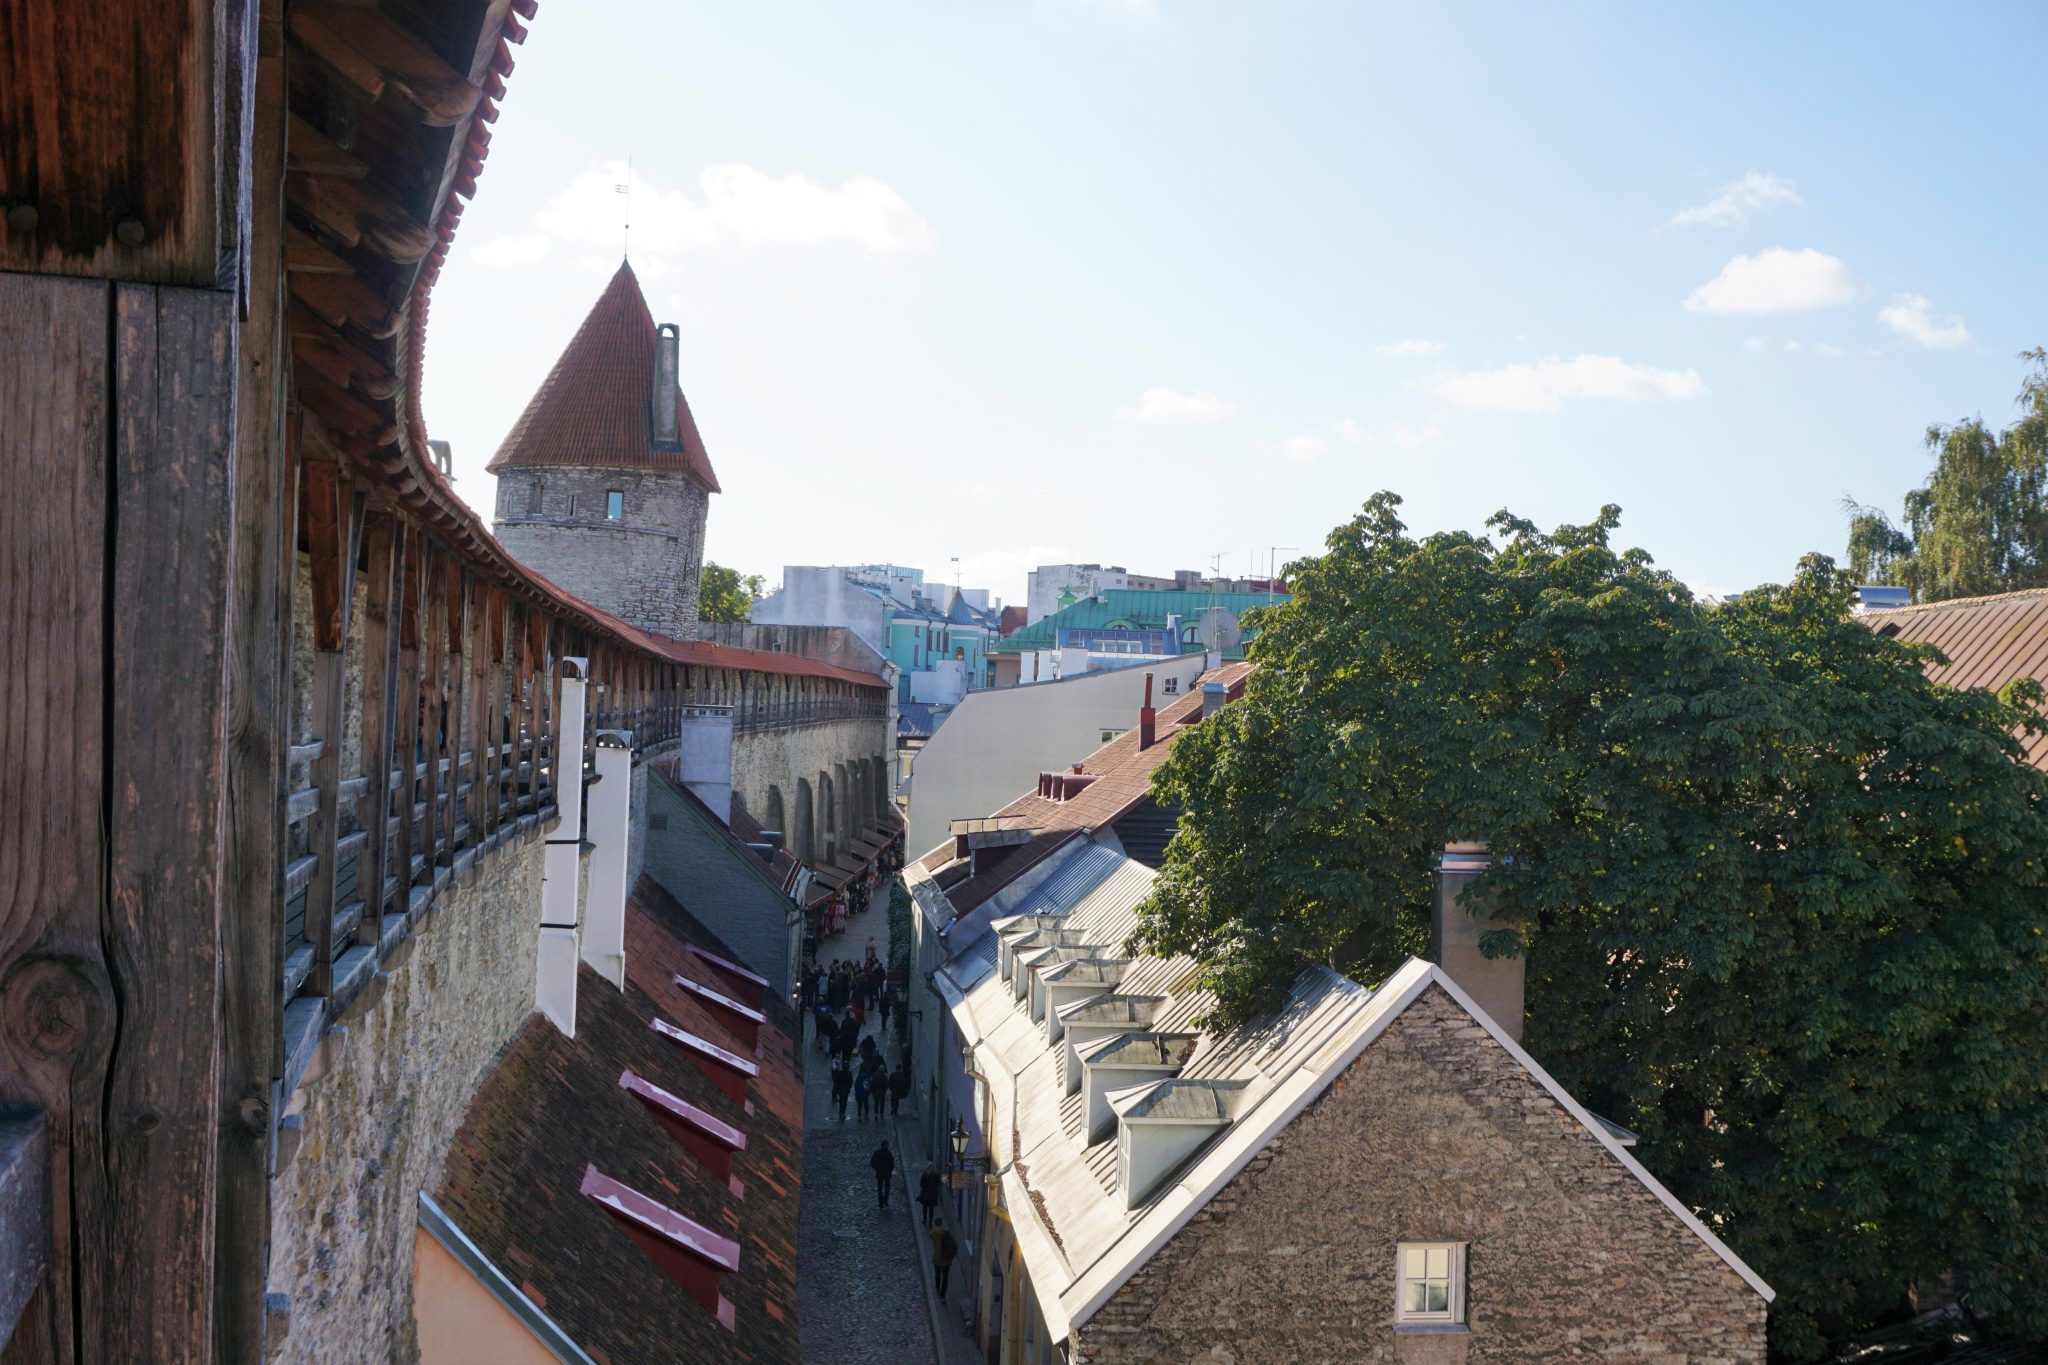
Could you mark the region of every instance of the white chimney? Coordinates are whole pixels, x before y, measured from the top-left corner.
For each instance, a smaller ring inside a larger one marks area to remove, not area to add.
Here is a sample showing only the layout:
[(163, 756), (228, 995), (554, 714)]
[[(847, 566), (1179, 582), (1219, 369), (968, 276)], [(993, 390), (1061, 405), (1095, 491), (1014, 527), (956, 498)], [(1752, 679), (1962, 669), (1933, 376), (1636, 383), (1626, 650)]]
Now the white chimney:
[(632, 752), (630, 732), (601, 729), (596, 740), (596, 783), (589, 789), (587, 841), (593, 846), (588, 874), (581, 959), (622, 990), (624, 978), (624, 919), (629, 888), (626, 883), (631, 825)]
[(1521, 956), (1488, 958), (1478, 945), (1482, 933), (1500, 927), (1480, 905), (1458, 903), (1458, 897), (1492, 865), (1487, 844), (1478, 842), (1447, 843), (1439, 862), (1431, 939), (1431, 957), (1508, 1036), (1520, 1043), (1524, 1029), (1525, 959)]
[(729, 824), (732, 804), (732, 775), (734, 736), (734, 716), (730, 706), (685, 707), (681, 719), (677, 778), (725, 823)]
[(1227, 687), (1220, 681), (1206, 681), (1201, 684), (1202, 704), (1201, 713), (1204, 718), (1212, 716), (1221, 710), (1228, 700)]
[(561, 708), (552, 755), (554, 796), (558, 818), (556, 828), (547, 838), (544, 851), (541, 920), (538, 945), (537, 1006), (567, 1037), (574, 1037), (577, 971), (580, 954), (580, 923), (578, 895), (582, 839), (583, 783), (581, 770), (587, 686), (587, 659), (579, 657), (562, 658)]

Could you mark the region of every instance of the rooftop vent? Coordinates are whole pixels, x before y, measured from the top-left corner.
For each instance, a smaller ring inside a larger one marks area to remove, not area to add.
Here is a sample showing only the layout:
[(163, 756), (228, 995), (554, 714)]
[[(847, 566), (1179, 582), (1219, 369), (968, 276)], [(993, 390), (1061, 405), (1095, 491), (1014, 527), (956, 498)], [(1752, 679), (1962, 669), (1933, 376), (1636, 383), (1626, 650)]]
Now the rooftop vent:
[(758, 1064), (661, 1019), (651, 1021), (650, 1027), (674, 1043), (704, 1074), (736, 1103), (747, 1106), (746, 1083), (760, 1074)]
[(1235, 1119), (1248, 1097), (1249, 1081), (1170, 1079), (1110, 1093), (1107, 1098), (1118, 1117), (1118, 1183), (1128, 1209), (1135, 1209)]
[(714, 976), (725, 983), (725, 992), (733, 998), (743, 1002), (758, 1002), (771, 985), (767, 978), (739, 964), (705, 950), (690, 943), (686, 948), (686, 953), (706, 966)]
[(1177, 1076), (1193, 1054), (1199, 1036), (1191, 1033), (1123, 1032), (1083, 1038), (1070, 1023), (1068, 1038), (1068, 1062), (1084, 1094), (1084, 1143), (1091, 1146), (1112, 1136), (1117, 1116), (1108, 1099), (1110, 1093)]
[(1911, 593), (1908, 588), (1890, 585), (1878, 585), (1871, 584), (1857, 586), (1857, 611), (1873, 611), (1897, 609), (1911, 604)]
[(732, 1174), (732, 1155), (746, 1147), (747, 1139), (744, 1132), (639, 1076), (629, 1068), (620, 1077), (619, 1086), (640, 1101), (663, 1127), (710, 1170), (727, 1183), (737, 1198), (743, 1194), (740, 1183)]
[(1222, 709), (1228, 699), (1228, 690), (1221, 681), (1203, 681), (1200, 686), (1202, 699), (1201, 714), (1204, 719), (1212, 716)]
[(738, 1271), (740, 1245), (587, 1165), (579, 1193), (598, 1201), (665, 1273), (715, 1316), (726, 1329), (733, 1329), (735, 1316), (732, 1303), (718, 1292), (718, 1274)]
[(705, 1006), (708, 1012), (733, 1034), (743, 1047), (758, 1050), (760, 1043), (760, 1028), (767, 1018), (762, 1012), (745, 1005), (716, 990), (678, 974), (673, 977), (673, 981)]

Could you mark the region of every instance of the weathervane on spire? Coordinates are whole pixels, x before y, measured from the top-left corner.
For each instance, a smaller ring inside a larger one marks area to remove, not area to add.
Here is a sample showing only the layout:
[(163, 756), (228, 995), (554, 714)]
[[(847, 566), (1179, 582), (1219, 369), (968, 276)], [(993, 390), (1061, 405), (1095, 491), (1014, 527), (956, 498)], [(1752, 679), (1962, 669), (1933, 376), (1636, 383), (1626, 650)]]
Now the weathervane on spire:
[(630, 216), (632, 161), (630, 154), (627, 165), (627, 175), (625, 181), (614, 184), (614, 193), (624, 196), (622, 235), (622, 258), (630, 258)]

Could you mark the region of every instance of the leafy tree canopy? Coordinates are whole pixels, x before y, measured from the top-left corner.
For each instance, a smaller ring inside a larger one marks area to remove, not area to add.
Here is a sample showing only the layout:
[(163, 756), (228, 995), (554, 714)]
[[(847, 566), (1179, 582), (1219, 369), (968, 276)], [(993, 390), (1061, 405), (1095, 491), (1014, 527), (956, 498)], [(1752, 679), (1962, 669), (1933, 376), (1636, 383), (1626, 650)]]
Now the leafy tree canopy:
[(700, 580), (700, 600), (699, 615), (702, 620), (718, 622), (745, 622), (749, 620), (753, 600), (762, 595), (764, 580), (761, 575), (742, 575), (735, 569), (708, 560), (703, 564)]
[(2022, 419), (1996, 434), (1979, 418), (1927, 429), (1926, 440), (1937, 461), (1925, 484), (1905, 495), (1903, 528), (1880, 510), (1844, 499), (1849, 519), (1848, 567), (1859, 581), (1907, 586), (1921, 602), (2048, 586), (2048, 350), (2036, 349), (2020, 356), (2032, 364), (2018, 398)]
[(1816, 555), (1790, 581), (1707, 607), (1641, 551), (1612, 548), (1619, 510), (1547, 534), (1503, 511), (1486, 538), (1458, 532), (1410, 538), (1384, 492), (1290, 573), (1293, 600), (1259, 612), (1245, 698), (1178, 737), (1155, 792), (1184, 813), (1133, 943), (1196, 958), (1224, 1023), (1273, 1002), (1304, 961), (1328, 962), (1370, 983), (1426, 945), (1433, 859), (1448, 839), (1488, 840), (1495, 866), (1468, 894), (1495, 910), (1487, 951), (1527, 954), (1530, 1050), (1592, 1108), (1642, 1134), (1641, 1158), (1780, 1291), (1772, 1328), (1779, 1349), (1799, 1355), (1952, 1270), (1962, 1297), (2010, 1328), (2048, 1337), (2048, 777), (2023, 763), (2014, 735), (2034, 727), (2041, 689), (2022, 683), (2002, 697), (1944, 689), (1925, 678), (1926, 650), (1881, 638), (1851, 617), (1852, 580)]

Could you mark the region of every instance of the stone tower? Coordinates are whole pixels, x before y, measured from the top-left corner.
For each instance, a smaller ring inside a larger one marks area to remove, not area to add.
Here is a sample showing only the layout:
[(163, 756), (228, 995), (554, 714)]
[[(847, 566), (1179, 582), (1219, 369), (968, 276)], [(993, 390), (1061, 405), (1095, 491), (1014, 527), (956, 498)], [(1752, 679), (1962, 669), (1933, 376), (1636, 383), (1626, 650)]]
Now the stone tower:
[(512, 555), (556, 584), (644, 629), (687, 640), (699, 636), (699, 586), (709, 496), (720, 488), (678, 380), (677, 330), (671, 323), (657, 327), (631, 266), (622, 264), (488, 465), (498, 480), (493, 527)]

